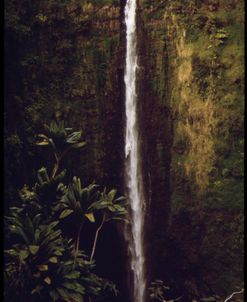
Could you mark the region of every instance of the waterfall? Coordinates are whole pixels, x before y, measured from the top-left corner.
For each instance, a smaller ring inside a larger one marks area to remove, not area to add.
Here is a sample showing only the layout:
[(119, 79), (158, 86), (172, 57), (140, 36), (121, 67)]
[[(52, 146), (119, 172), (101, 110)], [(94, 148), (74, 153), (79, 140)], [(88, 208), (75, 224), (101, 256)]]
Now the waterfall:
[(125, 174), (126, 180), (126, 184), (128, 195), (128, 199), (130, 202), (130, 229), (127, 234), (128, 238), (131, 261), (131, 267), (133, 275), (133, 294), (134, 302), (144, 302), (145, 296), (144, 258), (143, 241), (143, 220), (144, 216), (143, 203), (143, 193), (141, 172), (140, 163), (139, 136), (137, 118), (137, 106), (136, 83), (137, 58), (136, 43), (136, 0), (127, 0), (125, 11), (126, 33), (127, 44), (126, 59), (125, 79), (126, 98), (125, 103), (126, 123), (125, 146), (126, 168)]

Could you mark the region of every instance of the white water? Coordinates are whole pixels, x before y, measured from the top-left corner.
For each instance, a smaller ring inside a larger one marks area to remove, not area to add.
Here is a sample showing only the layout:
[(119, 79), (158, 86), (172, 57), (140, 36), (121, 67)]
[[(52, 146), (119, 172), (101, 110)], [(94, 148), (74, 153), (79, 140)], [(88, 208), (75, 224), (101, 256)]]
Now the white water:
[(126, 183), (128, 191), (128, 198), (130, 202), (131, 210), (131, 234), (129, 234), (129, 242), (131, 261), (131, 266), (133, 273), (134, 285), (134, 302), (144, 302), (145, 283), (144, 270), (143, 232), (143, 219), (144, 215), (143, 206), (143, 199), (142, 180), (139, 161), (140, 154), (138, 141), (139, 137), (138, 130), (136, 100), (137, 102), (136, 89), (136, 74), (137, 66), (136, 39), (136, 0), (127, 0), (125, 11), (126, 33), (127, 44), (125, 77), (126, 97), (125, 103), (126, 119), (125, 153), (126, 161)]

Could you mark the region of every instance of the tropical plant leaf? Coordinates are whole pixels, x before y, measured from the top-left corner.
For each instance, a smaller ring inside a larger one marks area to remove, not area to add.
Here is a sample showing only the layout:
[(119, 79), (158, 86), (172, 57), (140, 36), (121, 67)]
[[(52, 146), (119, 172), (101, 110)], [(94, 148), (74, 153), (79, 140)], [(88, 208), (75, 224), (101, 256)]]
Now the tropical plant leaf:
[(51, 283), (51, 279), (48, 275), (44, 280), (44, 282), (48, 284), (49, 286)]
[(46, 140), (40, 142), (36, 142), (36, 145), (42, 146), (47, 145), (49, 145), (49, 141), (44, 141)]
[(66, 276), (67, 279), (76, 279), (80, 277), (80, 272), (78, 271), (74, 271), (72, 272), (67, 275)]
[(62, 299), (65, 300), (69, 298), (69, 294), (68, 290), (64, 289), (66, 288), (59, 287), (56, 289)]
[(89, 213), (85, 214), (85, 215), (88, 219), (90, 222), (95, 222), (95, 218), (93, 213)]
[(126, 199), (126, 197), (122, 196), (118, 197), (116, 200), (115, 198), (115, 202), (125, 201)]
[(62, 219), (68, 216), (74, 212), (74, 210), (70, 209), (66, 209), (64, 210), (63, 210), (59, 217), (61, 219)]
[(84, 147), (87, 143), (85, 142), (78, 142), (80, 143), (75, 143), (70, 147), (77, 149)]
[(29, 245), (29, 249), (32, 254), (35, 255), (38, 251), (40, 247), (37, 245)]
[(12, 232), (15, 233), (20, 236), (24, 239), (25, 243), (30, 244), (30, 241), (24, 230), (20, 227), (18, 226), (16, 226), (13, 230), (12, 228)]
[(43, 286), (41, 285), (37, 285), (31, 292), (31, 294), (39, 293), (43, 288)]
[(117, 191), (114, 189), (112, 189), (108, 194), (109, 197), (111, 201), (113, 200), (115, 196)]
[(42, 146), (45, 145), (49, 145), (49, 141), (47, 136), (43, 134), (40, 134), (36, 136), (41, 139), (43, 139), (41, 141), (37, 142), (36, 141), (36, 145)]
[(67, 143), (72, 144), (77, 143), (78, 141), (81, 137), (82, 132), (80, 131), (76, 131), (67, 136), (66, 141)]
[(61, 252), (64, 250), (60, 250), (56, 249), (54, 252), (54, 255), (58, 256), (62, 256), (63, 253)]
[[(70, 294), (70, 299), (72, 299), (73, 300), (72, 301), (76, 302), (83, 302), (84, 300), (83, 301), (83, 296), (79, 294), (73, 293)], [(69, 299), (68, 302), (71, 301)]]
[(109, 207), (108, 205), (108, 209), (112, 212), (115, 212), (116, 210), (116, 208), (115, 207), (110, 205)]
[(29, 251), (27, 250), (20, 250), (19, 255), (19, 257), (21, 262), (25, 260), (29, 255)]
[(48, 269), (48, 265), (46, 264), (42, 264), (44, 265), (38, 265), (39, 272), (40, 271), (47, 271)]

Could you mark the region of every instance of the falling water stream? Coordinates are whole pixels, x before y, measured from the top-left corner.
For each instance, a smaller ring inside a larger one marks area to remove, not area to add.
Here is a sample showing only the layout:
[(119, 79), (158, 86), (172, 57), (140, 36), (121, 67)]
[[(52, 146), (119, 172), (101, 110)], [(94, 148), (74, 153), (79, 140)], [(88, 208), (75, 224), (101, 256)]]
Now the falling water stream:
[(143, 234), (143, 220), (144, 216), (143, 205), (143, 193), (141, 172), (140, 165), (139, 135), (138, 131), (137, 114), (136, 76), (137, 64), (136, 37), (136, 0), (127, 0), (125, 11), (126, 33), (127, 44), (126, 57), (125, 81), (126, 93), (125, 107), (126, 119), (125, 153), (126, 161), (126, 184), (131, 208), (130, 213), (131, 227), (128, 235), (131, 261), (131, 267), (133, 274), (133, 294), (134, 302), (144, 302), (145, 288), (144, 265)]

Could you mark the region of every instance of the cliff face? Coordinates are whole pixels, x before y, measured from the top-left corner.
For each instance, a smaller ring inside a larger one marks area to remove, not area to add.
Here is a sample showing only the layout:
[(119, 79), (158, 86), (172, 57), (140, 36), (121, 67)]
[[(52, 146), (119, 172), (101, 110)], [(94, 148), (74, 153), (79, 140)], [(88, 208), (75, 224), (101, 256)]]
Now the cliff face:
[[(22, 179), (16, 183), (16, 174), (10, 171), (8, 183), (16, 184), (19, 188), (24, 181), (30, 182), (30, 175), (25, 177), (21, 176), (24, 165), (26, 169), (36, 167), (36, 153), (32, 146), (32, 136), (43, 128), (43, 123), (49, 123), (52, 118), (59, 120), (65, 119), (67, 124), (75, 128), (81, 128), (85, 135), (87, 146), (79, 158), (72, 155), (68, 162), (72, 168), (71, 174), (81, 175), (86, 183), (96, 180), (106, 185), (119, 186), (119, 176), (122, 170), (121, 161), (116, 160), (116, 154), (121, 156), (120, 142), (123, 136), (122, 115), (124, 103), (123, 98), (123, 75), (125, 50), (123, 37), (124, 33), (122, 18), (123, 8), (115, 1), (103, 1), (95, 5), (85, 1), (80, 2), (72, 1), (57, 3), (53, 1), (44, 1), (31, 7), (26, 1), (20, 4), (13, 0), (8, 0), (6, 4), (6, 34), (5, 38), (6, 56), (6, 87), (5, 91), (6, 135), (7, 162), (8, 170), (14, 170)], [(47, 158), (42, 154), (38, 154), (45, 164)], [(27, 145), (28, 153), (22, 148)]]
[(243, 79), (244, 48), (243, 44), (244, 24), (243, 15), (244, 3), (233, 1), (162, 1), (155, 3), (148, 1), (140, 1), (140, 28), (141, 85), (145, 85), (140, 96), (140, 102), (143, 102), (143, 125), (146, 174), (148, 187), (147, 198), (148, 236), (149, 279), (165, 279), (173, 290), (189, 299), (200, 296), (209, 296), (214, 293), (224, 297), (235, 286), (241, 286), (243, 275), (243, 110), (244, 87)]
[[(244, 1), (222, 1), (218, 0), (156, 1), (140, 0), (138, 11), (138, 42), (139, 64), (138, 76), (139, 120), (141, 132), (142, 162), (146, 192), (146, 241), (148, 280), (162, 279), (171, 287), (170, 298), (179, 293), (189, 299), (217, 294), (224, 297), (242, 283), (243, 213), (243, 65)], [(25, 1), (7, 0), (6, 5), (6, 33), (5, 37), (6, 57), (5, 117), (6, 157), (6, 198), (13, 203), (16, 195), (15, 189), (33, 181), (34, 173), (24, 173), (48, 164), (51, 159), (33, 148), (33, 134), (41, 131), (43, 123), (48, 123), (52, 118), (65, 120), (69, 126), (84, 129), (87, 146), (79, 156), (72, 154), (65, 164), (71, 166), (71, 176), (79, 175), (86, 184), (94, 180), (103, 186), (115, 187), (123, 193), (124, 105), (125, 29), (123, 12), (125, 1), (70, 1), (59, 2), (48, 0), (35, 5)], [(124, 288), (124, 255), (118, 252), (122, 244), (115, 230), (105, 232), (100, 243), (102, 249), (97, 255), (100, 269)], [(113, 261), (115, 268), (107, 272)], [(124, 295), (120, 300), (128, 301)], [(101, 259), (106, 252), (107, 258)], [(106, 242), (115, 238), (110, 244)]]
[(141, 154), (144, 180), (146, 212), (145, 223), (145, 241), (147, 256), (147, 275), (149, 283), (159, 268), (161, 264), (156, 260), (162, 253), (161, 249), (164, 244), (164, 237), (160, 235), (160, 230), (166, 230), (167, 226), (170, 209), (170, 172), (172, 137), (172, 120), (169, 101), (168, 79), (169, 69), (167, 47), (164, 33), (160, 30), (164, 24), (163, 20), (150, 20), (150, 23), (146, 23), (145, 16), (146, 11), (140, 5), (138, 17), (138, 43), (139, 55), (138, 90), (140, 127), (141, 137)]

